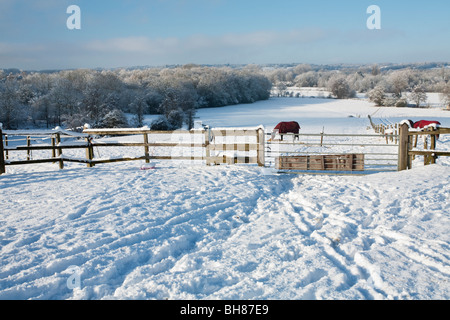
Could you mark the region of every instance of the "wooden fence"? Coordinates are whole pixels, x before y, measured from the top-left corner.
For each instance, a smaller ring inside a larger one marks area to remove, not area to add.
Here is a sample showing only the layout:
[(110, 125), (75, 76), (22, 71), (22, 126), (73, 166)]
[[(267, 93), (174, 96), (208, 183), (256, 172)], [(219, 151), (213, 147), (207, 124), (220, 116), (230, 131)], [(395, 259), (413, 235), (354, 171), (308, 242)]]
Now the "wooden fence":
[[(388, 125), (384, 124), (375, 124), (369, 114), (370, 124), (375, 132), (384, 135), (387, 143), (395, 141), (399, 146), (398, 169), (400, 171), (411, 169), (414, 160), (416, 156), (423, 156), (425, 165), (435, 164), (438, 157), (446, 156), (450, 156), (450, 151), (442, 151), (436, 150), (436, 142), (439, 137), (450, 133), (450, 128), (438, 127), (440, 128), (429, 127), (422, 130), (411, 130), (408, 124), (392, 124)], [(423, 139), (423, 149), (417, 149), (418, 147), (419, 137)]]
[[(220, 128), (185, 131), (153, 131), (145, 129), (90, 129), (80, 133), (61, 130), (17, 131), (0, 131), (3, 141), (0, 145), (0, 174), (6, 173), (6, 166), (46, 163), (57, 163), (62, 170), (65, 162), (81, 163), (93, 168), (96, 164), (141, 160), (148, 163), (154, 160), (177, 160), (200, 161), (208, 165), (227, 164), (256, 164), (260, 166), (274, 166), (278, 160), (278, 169), (283, 170), (295, 169), (307, 171), (346, 171), (357, 173), (404, 170), (412, 168), (413, 159), (418, 156), (423, 156), (425, 165), (436, 163), (437, 157), (450, 156), (450, 152), (436, 150), (436, 141), (440, 135), (450, 134), (450, 128), (428, 129), (424, 131), (411, 131), (407, 124), (393, 126), (394, 131), (379, 126), (375, 126), (379, 132), (375, 134), (298, 134), (298, 141), (294, 141), (294, 135), (287, 134), (284, 141), (265, 141), (271, 133), (266, 133), (262, 127), (254, 128)], [(113, 150), (133, 150), (131, 155), (112, 155), (109, 147), (117, 147)], [(114, 140), (116, 136), (132, 136), (134, 141)], [(423, 149), (418, 149), (418, 140), (423, 139)], [(96, 140), (94, 136), (108, 136), (111, 138)], [(12, 157), (12, 153), (20, 153), (24, 158)], [(78, 154), (70, 154), (69, 150)], [(335, 147), (339, 148), (337, 153)]]
[[(399, 160), (398, 169), (399, 171), (411, 169), (413, 161), (416, 156), (424, 156), (424, 165), (435, 164), (438, 157), (446, 156), (450, 156), (450, 151), (442, 151), (436, 150), (436, 142), (439, 137), (443, 135), (450, 134), (450, 128), (436, 128), (431, 127), (421, 131), (410, 131), (408, 124), (404, 123), (399, 128)], [(423, 137), (423, 149), (417, 149), (419, 137)], [(428, 138), (430, 139), (430, 143), (428, 145)]]
[(379, 124), (375, 124), (372, 119), (370, 115), (368, 115), (369, 120), (372, 128), (376, 134), (380, 134), (384, 136), (387, 144), (390, 142), (397, 144), (398, 142), (399, 130), (400, 126), (398, 123), (392, 124), (387, 124), (383, 123)]
[[(0, 156), (0, 174), (7, 172), (5, 166), (46, 163), (59, 163), (60, 170), (64, 168), (64, 162), (84, 163), (89, 167), (104, 163), (144, 160), (147, 164), (152, 160), (175, 160), (204, 161), (207, 165), (247, 163), (264, 166), (264, 128), (252, 128), (250, 129), (216, 129), (181, 131), (153, 131), (145, 129), (89, 129), (80, 134), (62, 130), (36, 131), (0, 131), (4, 143), (1, 143)], [(104, 157), (104, 152), (101, 152), (103, 158), (98, 150), (110, 147), (133, 148), (133, 155)], [(120, 139), (116, 141), (112, 138), (95, 141), (94, 136), (107, 136), (112, 137), (123, 136), (142, 137), (142, 140), (124, 141)], [(64, 152), (71, 149), (85, 149), (85, 156), (74, 156), (68, 155)], [(19, 151), (26, 152), (26, 159), (10, 159), (10, 153)], [(40, 151), (49, 150), (48, 155), (37, 159), (33, 158), (33, 151)], [(32, 144), (37, 140), (49, 140), (45, 143)], [(136, 155), (137, 150), (142, 150), (140, 155)], [(94, 156), (97, 149), (97, 157)], [(63, 141), (69, 139), (73, 141)]]
[[(80, 162), (76, 159), (64, 158), (63, 154), (63, 150), (68, 149), (81, 149), (87, 148), (87, 144), (78, 142), (70, 144), (64, 143), (64, 139), (70, 138), (75, 139), (88, 138), (85, 135), (63, 130), (18, 131), (3, 131), (0, 127), (0, 134), (2, 137), (2, 143), (0, 143), (0, 174), (6, 173), (6, 166), (30, 164), (49, 163), (59, 163), (60, 170), (64, 168), (64, 161), (73, 162)], [(42, 151), (49, 150), (50, 156), (43, 158), (33, 159), (33, 151)], [(26, 152), (26, 158), (19, 160), (11, 159), (10, 154), (14, 152)], [(41, 143), (33, 145), (37, 140), (43, 141), (48, 139), (47, 143)]]
[[(385, 136), (381, 134), (327, 134), (323, 132), (314, 134), (307, 133), (293, 134), (283, 134), (284, 139), (270, 139), (266, 144), (266, 163), (272, 163), (278, 171), (285, 172), (332, 174), (364, 174), (389, 171), (397, 171), (398, 161), (398, 143), (384, 143)], [(397, 140), (397, 136), (393, 135), (391, 136)]]
[(281, 156), (276, 159), (276, 169), (281, 170), (317, 171), (361, 172), (365, 170), (364, 160), (365, 154), (344, 154), (342, 155), (318, 155), (296, 156)]

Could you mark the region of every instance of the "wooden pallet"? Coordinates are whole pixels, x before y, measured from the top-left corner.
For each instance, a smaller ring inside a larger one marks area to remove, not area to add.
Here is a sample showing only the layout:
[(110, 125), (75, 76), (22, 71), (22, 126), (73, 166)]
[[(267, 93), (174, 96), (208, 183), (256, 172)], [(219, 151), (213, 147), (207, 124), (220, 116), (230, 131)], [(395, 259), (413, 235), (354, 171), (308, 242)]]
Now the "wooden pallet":
[(364, 171), (364, 154), (346, 154), (342, 155), (319, 155), (297, 156), (281, 156), (276, 159), (276, 168), (279, 170), (290, 170), (313, 171)]

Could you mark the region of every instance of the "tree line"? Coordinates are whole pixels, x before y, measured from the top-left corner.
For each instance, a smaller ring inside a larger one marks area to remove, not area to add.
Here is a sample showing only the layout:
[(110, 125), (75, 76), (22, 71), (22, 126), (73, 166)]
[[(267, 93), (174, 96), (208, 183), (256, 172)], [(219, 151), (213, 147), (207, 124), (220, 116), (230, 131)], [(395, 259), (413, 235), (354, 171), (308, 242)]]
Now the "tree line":
[[(185, 125), (192, 128), (197, 109), (255, 102), (269, 98), (272, 84), (257, 66), (246, 66), (238, 69), (226, 67), (209, 67), (194, 65), (186, 65), (181, 67), (167, 68), (159, 68), (104, 70), (81, 69), (52, 72), (30, 72), (8, 73), (0, 70), (0, 121), (7, 130), (28, 126), (43, 127), (63, 126), (69, 129), (75, 129), (87, 124), (94, 128), (139, 127), (144, 126), (144, 115), (149, 114), (159, 115), (158, 119), (150, 123), (153, 130), (175, 130)], [(125, 113), (134, 115), (131, 120), (127, 119)]]
[[(172, 130), (183, 126), (192, 127), (198, 108), (218, 107), (258, 101), (268, 99), (273, 91), (279, 96), (286, 96), (289, 87), (314, 87), (327, 88), (335, 98), (342, 99), (355, 97), (356, 92), (363, 93), (378, 106), (408, 106), (408, 99), (418, 106), (427, 100), (426, 92), (436, 92), (441, 94), (443, 104), (450, 105), (450, 70), (448, 64), (420, 65), (359, 65), (349, 66), (343, 65), (327, 66), (300, 64), (287, 66), (259, 65), (235, 66), (202, 66), (191, 64), (175, 67), (105, 70), (92, 70), (84, 69), (48, 72), (11, 72), (11, 70), (0, 71), (0, 120), (7, 129), (29, 126), (46, 127), (63, 126), (69, 129), (79, 128), (87, 123), (94, 127), (140, 127), (144, 125), (144, 115), (149, 114), (160, 115), (150, 126), (156, 130)], [(124, 113), (133, 115), (129, 121)]]
[(266, 71), (266, 76), (271, 80), (278, 95), (284, 96), (288, 87), (314, 87), (327, 88), (335, 98), (341, 99), (352, 98), (357, 92), (366, 94), (369, 99), (379, 106), (406, 106), (408, 100), (413, 101), (416, 106), (426, 102), (426, 92), (432, 92), (441, 94), (443, 104), (450, 105), (450, 71), (448, 63), (425, 65), (421, 64), (401, 65), (365, 65), (347, 66), (343, 65), (329, 66), (322, 66), (303, 64), (286, 67), (271, 68)]

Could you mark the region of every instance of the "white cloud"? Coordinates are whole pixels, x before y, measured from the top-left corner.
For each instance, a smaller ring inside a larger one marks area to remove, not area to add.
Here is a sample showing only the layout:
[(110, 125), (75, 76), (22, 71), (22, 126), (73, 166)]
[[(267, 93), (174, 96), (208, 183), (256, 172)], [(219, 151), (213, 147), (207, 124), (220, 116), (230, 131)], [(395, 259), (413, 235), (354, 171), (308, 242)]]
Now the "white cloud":
[(166, 53), (167, 50), (175, 49), (179, 46), (180, 42), (177, 38), (153, 39), (145, 37), (129, 37), (125, 38), (118, 38), (106, 40), (98, 40), (92, 41), (84, 45), (84, 48), (89, 51), (108, 53), (124, 53), (147, 54), (151, 54)]
[[(283, 31), (260, 31), (248, 33), (231, 33), (214, 36), (203, 34), (192, 35), (188, 37), (151, 38), (144, 36), (123, 37), (110, 39), (60, 43), (35, 44), (29, 45), (0, 42), (0, 68), (47, 69), (114, 67), (195, 63), (203, 64), (248, 63), (267, 63), (298, 62), (321, 63), (346, 62), (379, 62), (378, 60), (388, 61), (392, 59), (401, 60), (390, 52), (384, 52), (378, 47), (380, 43), (397, 39), (401, 34), (387, 31), (374, 35), (352, 31), (347, 32), (317, 28)], [(421, 53), (421, 60), (426, 54)]]
[[(131, 37), (92, 41), (84, 45), (85, 50), (94, 54), (104, 54), (106, 59), (120, 60), (120, 56), (129, 55), (127, 64), (169, 64), (193, 62), (202, 63), (239, 63), (238, 58), (243, 64), (253, 60), (256, 55), (261, 56), (263, 52), (286, 46), (295, 47), (318, 42), (328, 38), (331, 35), (320, 29), (306, 29), (283, 32), (267, 31), (261, 31), (249, 33), (233, 33), (216, 36), (200, 34), (182, 38), (158, 38), (154, 39), (146, 37)], [(280, 56), (283, 56), (283, 52), (279, 51)], [(125, 58), (122, 64), (126, 63)]]

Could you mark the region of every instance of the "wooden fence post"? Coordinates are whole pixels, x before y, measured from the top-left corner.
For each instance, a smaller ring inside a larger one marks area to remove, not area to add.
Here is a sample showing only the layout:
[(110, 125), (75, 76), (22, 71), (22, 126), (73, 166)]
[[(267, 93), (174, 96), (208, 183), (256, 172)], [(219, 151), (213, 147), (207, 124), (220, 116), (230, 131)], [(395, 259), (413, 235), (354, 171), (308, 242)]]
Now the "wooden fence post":
[[(59, 148), (57, 150), (57, 156), (60, 157), (59, 164), (59, 168), (62, 170), (64, 168), (64, 164), (63, 160), (61, 156), (62, 156), (62, 150), (63, 149)], [(56, 136), (56, 143), (58, 146), (61, 142), (61, 138), (60, 133), (57, 133)]]
[(400, 171), (407, 170), (409, 166), (409, 157), (408, 153), (409, 149), (409, 128), (408, 124), (405, 123), (399, 127), (399, 142), (398, 163), (398, 171)]
[(265, 133), (264, 129), (260, 128), (259, 127), (257, 134), (257, 160), (258, 166), (264, 167), (265, 165)]
[[(431, 139), (430, 150), (435, 150), (436, 146), (436, 134), (431, 134)], [(431, 164), (435, 164), (436, 162), (436, 158), (438, 158), (434, 155), (430, 155), (430, 162)], [(433, 129), (432, 131), (434, 131)]]
[[(27, 149), (27, 161), (30, 161), (31, 159), (31, 150), (29, 149)], [(31, 145), (31, 140), (30, 136), (27, 136), (26, 140), (27, 144), (27, 147), (30, 147)]]
[(212, 129), (208, 128), (204, 131), (205, 137), (205, 149), (206, 165), (211, 165), (211, 161), (210, 156), (211, 158), (210, 143), (210, 138), (211, 130)]
[(150, 163), (149, 147), (148, 144), (148, 134), (146, 133), (143, 134), (144, 138), (144, 143), (146, 144), (144, 148), (145, 148), (145, 159), (146, 157), (145, 161), (146, 163)]
[[(5, 159), (8, 160), (9, 160), (9, 153), (7, 149), (5, 151)], [(8, 135), (5, 135), (5, 147), (8, 147)]]
[(52, 152), (52, 158), (56, 158), (56, 147), (55, 138), (52, 134), (51, 138)]
[(88, 146), (86, 149), (86, 158), (90, 161), (87, 163), (87, 167), (91, 168), (95, 166), (91, 162), (93, 159), (93, 148), (90, 135), (86, 139), (86, 144), (87, 142)]
[(395, 138), (395, 144), (399, 143), (398, 142), (398, 133), (399, 133), (398, 129), (398, 125), (396, 122), (395, 127), (395, 132), (394, 130)]
[(5, 160), (4, 153), (3, 138), (2, 125), (0, 122), (0, 134), (1, 138), (0, 149), (0, 175), (5, 173), (6, 172), (5, 167)]

